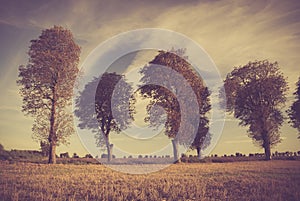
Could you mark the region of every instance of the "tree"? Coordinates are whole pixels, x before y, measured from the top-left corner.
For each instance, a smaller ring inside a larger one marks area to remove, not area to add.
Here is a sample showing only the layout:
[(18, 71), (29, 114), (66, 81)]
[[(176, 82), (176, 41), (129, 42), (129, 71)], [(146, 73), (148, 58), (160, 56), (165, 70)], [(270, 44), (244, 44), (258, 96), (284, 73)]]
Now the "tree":
[(41, 152), (43, 156), (47, 156), (49, 153), (50, 147), (48, 142), (46, 141), (40, 141), (40, 146)]
[(0, 144), (0, 152), (6, 151), (5, 150), (2, 144)]
[(109, 136), (112, 131), (118, 133), (122, 130), (125, 129), (133, 118), (133, 111), (132, 102), (135, 99), (130, 96), (132, 93), (132, 87), (125, 80), (123, 76), (116, 73), (115, 72), (111, 73), (106, 72), (98, 78), (94, 78), (92, 81), (88, 83), (80, 94), (76, 99), (75, 108), (76, 106), (75, 114), (79, 119), (79, 127), (82, 129), (86, 128), (91, 130), (95, 134), (97, 147), (105, 146), (107, 151), (107, 157), (109, 163), (112, 158), (112, 154), (113, 144), (110, 143)]
[[(299, 133), (300, 134), (300, 76), (299, 79), (296, 85), (297, 87), (296, 92), (293, 94), (296, 96), (296, 100), (295, 101), (292, 105), (290, 109), (288, 110), (288, 114), (290, 118), (290, 123), (291, 123), (293, 127), (298, 129)], [(299, 134), (298, 138), (300, 139), (300, 135)]]
[(60, 153), (60, 158), (70, 158), (69, 153), (67, 152), (63, 153)]
[[(141, 80), (143, 85), (140, 89), (141, 94), (146, 98), (150, 98), (150, 103), (147, 107), (148, 114), (155, 114), (145, 118), (145, 122), (150, 122), (150, 126), (157, 126), (164, 122), (165, 122), (165, 134), (172, 140), (173, 148), (174, 160), (179, 161), (178, 145), (194, 148), (200, 148), (202, 139), (204, 139), (207, 134), (209, 121), (206, 117), (207, 113), (210, 109), (209, 97), (210, 93), (199, 75), (186, 60), (185, 49), (173, 50), (169, 51), (159, 51), (158, 55), (146, 66), (141, 71), (143, 76)], [(186, 83), (179, 81), (181, 77), (173, 73), (174, 70), (185, 79)], [(159, 108), (163, 108), (166, 112), (167, 117), (163, 116)], [(164, 72), (160, 66), (163, 66), (170, 69), (169, 72)], [(187, 91), (186, 85), (190, 86), (193, 94)], [(196, 102), (193, 102), (191, 96), (195, 94)], [(180, 127), (183, 127), (184, 133), (179, 134)], [(197, 109), (192, 106), (199, 105)], [(161, 85), (153, 84), (154, 83), (161, 83)], [(183, 100), (182, 104), (180, 104), (180, 99)], [(185, 108), (186, 113), (182, 113), (183, 112)], [(196, 132), (196, 136), (192, 134)]]
[(287, 84), (283, 75), (279, 70), (279, 67), (277, 62), (272, 63), (266, 60), (260, 61), (250, 62), (246, 65), (235, 68), (232, 72), (227, 75), (224, 85), (227, 103), (227, 111), (232, 112), (236, 118), (240, 119), (240, 126), (249, 126), (248, 133), (249, 135), (258, 146), (264, 148), (266, 160), (271, 160), (271, 147), (281, 142), (279, 130), (283, 122), (283, 116), (281, 110), (286, 100), (286, 93), (288, 89)]
[(86, 154), (84, 158), (92, 158), (94, 157), (90, 154)]
[(78, 153), (73, 153), (72, 159), (73, 158), (81, 158), (76, 154)]
[(209, 120), (207, 116), (206, 115), (210, 110), (211, 109), (210, 98), (209, 100), (210, 93), (208, 89), (206, 87), (201, 96), (202, 102), (202, 103), (200, 111), (201, 112), (199, 124), (197, 133), (193, 142), (191, 145), (191, 150), (196, 149), (198, 158), (200, 159), (201, 157), (201, 150), (203, 150), (207, 148), (210, 144), (211, 140), (211, 133), (209, 133)]
[(2, 144), (0, 144), (0, 160), (11, 160), (12, 158), (11, 154), (10, 153), (10, 152), (5, 150)]
[(197, 153), (197, 156), (200, 160), (202, 157), (201, 151), (205, 149), (210, 145), (211, 141), (211, 132), (210, 134), (208, 126), (202, 127), (202, 125), (199, 125), (199, 128), (194, 140), (191, 146), (192, 151), (193, 150), (196, 149)]
[(19, 66), (19, 78), (17, 82), (21, 87), (20, 93), (23, 98), (23, 105), (22, 110), (26, 115), (30, 115), (34, 118), (33, 131), (33, 138), (39, 141), (47, 140), (50, 146), (48, 163), (56, 163), (56, 147), (62, 143), (67, 145), (69, 136), (74, 132), (73, 123), (73, 117), (70, 108), (72, 103), (71, 98), (73, 94), (73, 87), (79, 70), (77, 66), (79, 62), (80, 48), (74, 41), (71, 31), (59, 26), (55, 26), (52, 28), (43, 30), (38, 39), (32, 40), (28, 54), (29, 58), (28, 64)]

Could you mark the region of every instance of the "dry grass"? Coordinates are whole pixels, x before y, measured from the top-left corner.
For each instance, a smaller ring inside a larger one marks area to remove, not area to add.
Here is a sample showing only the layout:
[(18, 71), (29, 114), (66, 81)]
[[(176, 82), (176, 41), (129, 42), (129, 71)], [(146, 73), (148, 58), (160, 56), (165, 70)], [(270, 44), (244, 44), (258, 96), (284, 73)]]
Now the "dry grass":
[(133, 175), (116, 172), (102, 165), (74, 165), (70, 164), (66, 165), (61, 164), (57, 165), (36, 164), (24, 163), (10, 164), (0, 163), (0, 200), (273, 200), (300, 200), (300, 161), (258, 161), (256, 162), (241, 162), (221, 164), (217, 163), (187, 164), (175, 164), (159, 172), (143, 175)]

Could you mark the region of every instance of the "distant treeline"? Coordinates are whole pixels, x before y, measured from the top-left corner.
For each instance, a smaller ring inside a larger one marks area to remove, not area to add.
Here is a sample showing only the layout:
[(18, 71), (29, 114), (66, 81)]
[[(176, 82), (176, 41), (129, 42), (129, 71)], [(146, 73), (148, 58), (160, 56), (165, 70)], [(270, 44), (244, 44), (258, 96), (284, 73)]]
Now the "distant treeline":
[[(181, 154), (181, 162), (189, 163), (206, 162), (226, 162), (247, 161), (251, 161), (264, 160), (264, 153), (250, 153), (247, 155), (238, 152), (234, 154), (227, 154), (221, 155), (213, 154), (209, 156), (202, 158), (192, 155)], [(45, 155), (42, 151), (32, 150), (5, 150), (0, 143), (0, 160), (15, 162), (14, 161), (24, 162), (28, 162), (47, 163)], [(86, 154), (83, 158), (74, 153), (71, 155), (67, 152), (62, 153), (58, 156), (58, 163), (64, 163), (62, 164), (70, 163), (79, 164), (100, 163), (96, 160), (95, 160), (91, 154)], [(296, 152), (291, 152), (287, 151), (285, 152), (279, 152), (275, 151), (277, 152), (272, 153), (272, 159), (277, 160), (300, 160), (300, 151)], [(118, 160), (128, 160), (136, 158), (136, 159), (145, 160), (146, 163), (157, 160), (166, 159), (171, 159), (170, 155), (161, 156), (153, 155), (140, 155), (135, 157), (131, 156), (126, 157), (126, 156)], [(96, 156), (95, 159), (103, 159), (107, 158), (107, 154), (102, 154), (100, 157)], [(112, 158), (116, 158), (114, 154)]]
[[(202, 162), (206, 162), (221, 163), (228, 162), (249, 161), (260, 161), (265, 160), (265, 154), (263, 153), (249, 153), (248, 155), (237, 152), (238, 153), (232, 154), (225, 154), (220, 156), (216, 154), (213, 154), (207, 157), (200, 159), (197, 156), (191, 155), (188, 156), (184, 154), (182, 154), (181, 159), (182, 162), (193, 163)], [(272, 159), (275, 160), (300, 160), (300, 151), (296, 152), (288, 152), (290, 151), (283, 152), (279, 152), (275, 151), (277, 152), (272, 153)]]
[[(272, 153), (272, 157), (290, 156), (300, 156), (300, 151), (296, 152), (289, 152), (291, 151), (282, 152), (274, 151), (276, 152)], [(220, 157), (242, 157), (246, 157), (246, 154), (241, 153), (237, 152), (235, 154), (231, 154), (229, 155), (225, 154), (221, 156)], [(250, 153), (249, 152), (248, 157), (263, 157), (266, 155), (263, 153)], [(216, 154), (212, 155), (209, 157), (219, 157), (218, 155)]]
[(33, 160), (42, 160), (43, 158), (43, 156), (40, 151), (32, 150), (10, 150), (12, 151), (1, 150), (0, 153), (0, 160), (16, 161)]
[[(0, 143), (0, 160), (4, 161), (8, 161), (15, 162), (13, 161), (20, 162), (30, 162), (45, 163), (47, 162), (45, 154), (41, 151), (35, 150), (16, 150), (14, 149), (9, 151), (4, 149), (4, 148)], [(62, 158), (63, 159), (59, 161), (62, 163), (79, 163), (77, 162), (79, 161), (75, 162), (77, 160), (75, 159), (92, 159), (93, 157), (89, 154), (87, 154), (83, 157), (80, 158), (75, 152), (72, 156), (71, 158), (68, 153), (67, 151), (66, 153), (64, 153), (60, 154), (60, 158)], [(83, 160), (83, 163), (89, 163), (89, 161), (85, 161)], [(94, 161), (91, 160), (91, 163), (96, 163), (95, 159)], [(71, 160), (67, 160), (67, 158), (69, 159)]]

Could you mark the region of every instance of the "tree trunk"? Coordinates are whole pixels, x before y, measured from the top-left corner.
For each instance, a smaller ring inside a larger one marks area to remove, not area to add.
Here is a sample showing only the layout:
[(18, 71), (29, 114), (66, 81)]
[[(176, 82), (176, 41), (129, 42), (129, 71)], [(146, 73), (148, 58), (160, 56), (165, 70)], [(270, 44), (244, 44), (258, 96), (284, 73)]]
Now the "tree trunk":
[(180, 161), (178, 150), (178, 141), (175, 139), (172, 140), (173, 149), (174, 159), (174, 163), (179, 163)]
[(49, 157), (48, 162), (50, 164), (56, 164), (56, 145), (54, 143), (50, 143), (49, 153)]
[(196, 148), (197, 152), (197, 155), (198, 159), (201, 159), (202, 155), (201, 157), (201, 148), (199, 147)]
[(265, 154), (265, 160), (271, 160), (271, 154), (270, 143), (266, 143), (268, 144), (265, 144), (264, 148)]
[(267, 130), (264, 130), (262, 134), (263, 140), (263, 145), (265, 153), (265, 160), (271, 160), (271, 153), (270, 142), (270, 138)]
[(113, 146), (113, 144), (109, 144), (108, 155), (108, 162), (111, 162), (112, 160)]
[(54, 129), (55, 123), (56, 105), (56, 91), (54, 86), (52, 90), (53, 96), (51, 109), (50, 124), (49, 135), (48, 139), (49, 143), (49, 158), (48, 163), (51, 164), (55, 164), (56, 162), (56, 152), (55, 154), (56, 149), (56, 145), (57, 141), (55, 127)]
[(107, 161), (110, 162), (111, 162), (112, 158), (112, 154), (113, 144), (110, 144), (108, 137), (105, 137), (105, 139), (107, 150)]

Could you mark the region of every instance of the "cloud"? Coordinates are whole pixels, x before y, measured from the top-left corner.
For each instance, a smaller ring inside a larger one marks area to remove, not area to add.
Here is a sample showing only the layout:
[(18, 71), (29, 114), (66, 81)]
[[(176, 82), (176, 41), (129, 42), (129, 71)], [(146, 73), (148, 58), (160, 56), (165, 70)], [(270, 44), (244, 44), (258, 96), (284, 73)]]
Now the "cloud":
[(6, 8), (12, 12), (3, 11), (2, 23), (13, 24), (19, 27), (40, 29), (59, 24), (70, 28), (83, 47), (82, 58), (85, 58), (90, 51), (106, 39), (124, 31), (140, 28), (153, 27), (170, 29), (187, 35), (204, 47), (212, 57), (218, 66), (223, 77), (234, 66), (244, 64), (253, 59), (263, 59), (278, 60), (286, 68), (296, 70), (299, 59), (295, 53), (299, 46), (299, 37), (295, 37), (299, 31), (299, 14), (298, 9), (300, 4), (295, 1), (284, 2), (280, 1), (247, 1), (239, 2), (227, 0), (223, 1), (191, 1), (184, 3), (177, 1), (170, 1), (155, 4), (143, 1), (131, 2), (123, 2), (113, 1), (109, 3), (100, 1), (82, 1), (78, 2), (66, 1), (62, 3), (58, 1), (22, 3), (23, 8), (15, 6), (16, 2), (7, 4)]
[[(298, 6), (294, 7), (290, 4), (284, 6), (289, 7), (289, 10), (281, 9), (282, 4), (277, 1), (271, 1), (269, 4), (261, 1), (254, 2), (249, 5), (249, 1), (243, 1), (243, 3), (232, 3), (232, 1), (219, 1), (219, 2), (199, 4), (191, 6), (180, 6), (171, 8), (165, 12), (158, 18), (156, 18), (158, 26), (168, 28), (185, 34), (193, 39), (205, 48), (212, 57), (218, 66), (223, 77), (235, 66), (246, 64), (249, 60), (262, 59), (279, 60), (279, 62), (288, 65), (284, 68), (291, 68), (295, 62), (299, 62), (294, 50), (299, 49), (299, 40), (296, 39), (294, 34), (299, 32), (299, 20), (294, 20), (299, 18)], [(209, 9), (211, 12), (204, 12)]]

